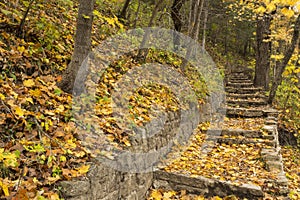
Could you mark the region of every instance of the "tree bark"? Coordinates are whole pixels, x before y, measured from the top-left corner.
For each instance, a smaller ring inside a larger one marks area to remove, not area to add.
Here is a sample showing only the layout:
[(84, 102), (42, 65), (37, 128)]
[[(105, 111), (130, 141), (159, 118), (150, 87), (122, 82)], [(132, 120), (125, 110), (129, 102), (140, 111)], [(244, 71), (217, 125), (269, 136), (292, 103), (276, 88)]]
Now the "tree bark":
[(23, 16), (18, 28), (17, 33), (17, 37), (24, 38), (24, 30), (25, 22), (29, 12), (32, 7), (33, 4), (35, 0), (31, 0), (29, 3), (29, 4)]
[(183, 5), (185, 1), (186, 0), (174, 0), (171, 9), (171, 16), (174, 24), (174, 28), (175, 30), (173, 38), (174, 48), (175, 51), (179, 49), (178, 48), (180, 45), (180, 38), (178, 34), (176, 32), (181, 32), (182, 25), (182, 21), (181, 17), (180, 10)]
[(126, 19), (127, 10), (131, 1), (132, 0), (126, 0), (122, 9), (120, 13), (119, 18), (124, 19)]
[[(192, 1), (191, 2), (191, 9), (193, 10), (190, 10), (189, 31), (189, 35), (194, 41), (198, 41), (200, 28), (201, 19), (201, 15), (203, 10), (204, 2), (206, 0), (194, 0)], [(194, 51), (196, 51), (194, 44), (190, 44), (190, 46), (187, 50), (185, 58), (182, 63), (180, 67), (181, 71), (184, 72), (189, 59), (193, 55)]]
[[(146, 30), (145, 35), (144, 33), (143, 39), (142, 41), (139, 49), (138, 54), (136, 57), (137, 60), (140, 61), (145, 61), (146, 58), (148, 54), (148, 48), (145, 48), (145, 46), (148, 42), (149, 40), (150, 32)], [(148, 27), (152, 27), (154, 24), (154, 20), (159, 10), (161, 3), (162, 5), (163, 0), (157, 0), (157, 1), (153, 10), (152, 13), (151, 17), (149, 21)]]
[(290, 45), (287, 50), (283, 59), (279, 64), (277, 72), (275, 76), (275, 78), (271, 88), (269, 97), (268, 102), (270, 104), (272, 104), (276, 95), (276, 92), (279, 85), (281, 84), (282, 80), (282, 75), (289, 61), (292, 56), (297, 44), (298, 39), (299, 41), (300, 23), (300, 15), (298, 15), (294, 26), (294, 30), (292, 40)]
[(202, 48), (203, 52), (205, 50), (206, 40), (206, 31), (207, 27), (208, 15), (209, 3), (207, 0), (205, 3), (204, 19), (203, 25), (203, 29), (202, 44)]
[(268, 90), (269, 78), (270, 63), (271, 51), (271, 42), (265, 40), (269, 40), (270, 30), (271, 21), (271, 17), (265, 14), (262, 18), (257, 20), (256, 37), (257, 41), (256, 54), (256, 59), (255, 72), (254, 85), (257, 87), (262, 87), (266, 90)]
[[(62, 77), (62, 81), (57, 84), (64, 91), (70, 93), (74, 91), (79, 95), (83, 91), (84, 87), (85, 75), (83, 74), (77, 74), (80, 67), (85, 58), (87, 57), (91, 49), (91, 35), (93, 19), (93, 13), (95, 0), (79, 0), (79, 6), (77, 22), (76, 28), (75, 39), (75, 45), (70, 64), (69, 64)], [(76, 76), (80, 76), (80, 84), (76, 84), (76, 88), (75, 89), (74, 84)]]
[(139, 14), (141, 5), (141, 0), (138, 0), (138, 5), (137, 9), (135, 13), (135, 19), (133, 24), (133, 28), (135, 29), (137, 24)]

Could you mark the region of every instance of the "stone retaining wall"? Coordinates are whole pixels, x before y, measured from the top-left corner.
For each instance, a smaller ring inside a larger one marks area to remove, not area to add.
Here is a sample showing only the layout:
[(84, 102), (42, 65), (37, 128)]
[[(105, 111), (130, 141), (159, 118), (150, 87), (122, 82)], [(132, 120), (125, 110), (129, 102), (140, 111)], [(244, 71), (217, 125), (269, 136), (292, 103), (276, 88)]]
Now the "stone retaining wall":
[[(63, 181), (61, 183), (63, 197), (68, 200), (116, 200), (120, 199), (139, 200), (145, 199), (147, 192), (152, 185), (153, 181), (153, 170), (156, 163), (161, 160), (160, 156), (162, 156), (169, 151), (172, 146), (174, 139), (178, 142), (181, 142), (187, 140), (194, 129), (195, 129), (199, 122), (199, 110), (196, 104), (190, 104), (189, 109), (176, 112), (169, 112), (164, 114), (144, 127), (139, 127), (134, 129), (136, 136), (130, 138), (132, 146), (127, 151), (131, 153), (142, 153), (143, 157), (138, 157), (134, 158), (129, 155), (125, 163), (120, 163), (120, 166), (115, 166), (111, 167), (108, 162), (101, 162), (101, 158), (93, 161), (90, 163), (91, 167), (86, 177), (79, 180)], [(129, 171), (128, 169), (136, 169), (136, 171)]]

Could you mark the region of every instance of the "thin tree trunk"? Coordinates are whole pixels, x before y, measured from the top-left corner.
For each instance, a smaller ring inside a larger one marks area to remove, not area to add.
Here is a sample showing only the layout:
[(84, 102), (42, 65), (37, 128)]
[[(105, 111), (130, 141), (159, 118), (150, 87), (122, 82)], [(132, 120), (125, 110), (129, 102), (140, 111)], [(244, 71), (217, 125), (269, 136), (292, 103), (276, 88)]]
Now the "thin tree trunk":
[[(149, 40), (150, 32), (146, 30), (145, 35), (144, 33), (143, 39), (140, 46), (137, 57), (136, 57), (138, 61), (145, 61), (146, 58), (148, 54), (149, 49), (147, 48), (145, 48), (145, 46), (148, 42)], [(154, 20), (159, 10), (161, 3), (162, 5), (163, 0), (157, 0), (157, 1), (154, 8), (149, 22), (148, 27), (152, 27), (154, 24)]]
[(270, 16), (266, 15), (265, 14), (262, 18), (257, 20), (257, 27), (256, 32), (257, 42), (256, 57), (255, 76), (254, 81), (254, 85), (257, 87), (262, 87), (266, 90), (268, 90), (269, 78), (270, 63), (271, 51), (271, 42), (265, 40), (269, 40), (270, 30), (271, 20), (272, 20)]
[(198, 7), (200, 4), (200, 0), (190, 0), (190, 6), (189, 19), (188, 34), (190, 37), (192, 34), (193, 28), (195, 24), (196, 18), (196, 11)]
[(206, 40), (206, 32), (207, 26), (208, 14), (209, 4), (208, 6), (209, 2), (207, 0), (205, 3), (204, 19), (203, 25), (203, 29), (202, 44), (202, 48), (203, 52), (205, 50)]
[(274, 81), (271, 88), (269, 97), (268, 102), (270, 104), (272, 104), (276, 95), (277, 89), (280, 84), (281, 84), (282, 80), (282, 75), (289, 61), (292, 56), (297, 44), (298, 39), (299, 41), (300, 23), (300, 15), (298, 15), (298, 16), (295, 23), (293, 36), (292, 39), (291, 43), (287, 50), (283, 59), (280, 63), (277, 69), (278, 69), (277, 73), (276, 73)]
[(138, 17), (140, 9), (141, 4), (141, 0), (138, 0), (138, 7), (135, 13), (135, 18), (133, 27), (136, 28), (137, 23), (138, 19)]
[(226, 55), (228, 51), (228, 43), (227, 45), (228, 41), (227, 43), (228, 39), (228, 34), (229, 36), (228, 31), (228, 22), (226, 19), (225, 33), (223, 45), (224, 45), (224, 55)]
[(132, 0), (126, 0), (122, 9), (120, 13), (119, 18), (124, 19), (126, 19), (127, 10), (131, 1)]
[(185, 0), (174, 0), (173, 3), (171, 10), (171, 16), (174, 24), (174, 28), (176, 32), (174, 32), (173, 39), (174, 46), (174, 50), (177, 51), (180, 45), (180, 38), (178, 33), (177, 35), (177, 32), (181, 32), (182, 25), (182, 21), (180, 13), (181, 6), (182, 7)]
[[(195, 9), (190, 11), (190, 16), (191, 18), (189, 24), (189, 35), (194, 41), (198, 41), (199, 35), (200, 25), (201, 19), (201, 15), (203, 10), (204, 2), (206, 0), (199, 1), (201, 0), (192, 1), (197, 5), (191, 6), (191, 8)], [(194, 44), (190, 44), (189, 48), (187, 48), (186, 56), (181, 65), (180, 68), (182, 72), (185, 72), (186, 64), (187, 66), (188, 61), (195, 51), (197, 51), (195, 48)]]
[(201, 0), (201, 3), (200, 8), (199, 6), (196, 13), (196, 17), (195, 26), (196, 30), (193, 31), (193, 36), (192, 38), (197, 41), (199, 38), (200, 27), (201, 21), (201, 16), (203, 11), (204, 5), (205, 0)]
[(31, 0), (29, 3), (29, 4), (25, 12), (21, 21), (18, 29), (17, 34), (18, 37), (23, 38), (22, 36), (24, 33), (24, 28), (26, 19), (31, 8), (33, 3), (34, 3), (35, 0)]
[[(63, 75), (62, 81), (58, 83), (59, 87), (66, 92), (70, 93), (74, 92), (78, 95), (83, 92), (86, 76), (88, 74), (77, 74), (80, 67), (85, 58), (87, 57), (91, 49), (91, 35), (93, 19), (93, 13), (95, 0), (79, 0), (79, 8), (76, 28), (75, 41), (75, 45), (71, 61)], [(75, 82), (76, 76), (81, 76), (77, 79), (78, 81), (75, 87), (73, 82)]]

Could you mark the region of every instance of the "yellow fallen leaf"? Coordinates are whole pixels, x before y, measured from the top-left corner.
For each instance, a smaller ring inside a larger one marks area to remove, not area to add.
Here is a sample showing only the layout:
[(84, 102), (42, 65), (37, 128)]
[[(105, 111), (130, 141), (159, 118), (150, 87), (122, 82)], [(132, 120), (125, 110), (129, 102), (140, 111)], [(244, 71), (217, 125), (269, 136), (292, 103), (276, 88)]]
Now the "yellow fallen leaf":
[(165, 192), (163, 195), (163, 196), (165, 199), (169, 199), (177, 194), (176, 193), (175, 191), (168, 191), (170, 192)]
[(9, 196), (9, 192), (8, 187), (6, 184), (1, 181), (0, 182), (0, 187), (1, 187), (3, 191), (5, 196)]
[(49, 111), (51, 110), (46, 110), (43, 112), (47, 115), (54, 116), (55, 114), (56, 113)]
[(0, 93), (0, 99), (5, 100), (5, 96), (4, 95)]
[(29, 91), (30, 95), (31, 95), (35, 97), (40, 97), (42, 94), (40, 90), (38, 89), (34, 89), (36, 90), (31, 90)]
[(124, 139), (124, 144), (129, 147), (131, 146), (131, 143), (126, 139), (125, 141)]
[(63, 105), (60, 105), (56, 108), (56, 112), (61, 113), (65, 110), (65, 109)]
[(218, 196), (216, 196), (212, 199), (215, 200), (221, 200), (223, 199)]
[(34, 104), (33, 101), (34, 100), (30, 97), (25, 99), (27, 100), (25, 101), (32, 103), (30, 104)]
[(24, 80), (23, 83), (24, 86), (27, 87), (32, 87), (36, 84), (35, 83), (33, 79), (27, 79), (29, 80)]
[(59, 177), (61, 176), (56, 175), (55, 177), (47, 177), (47, 179), (50, 183), (54, 183), (62, 178)]
[(15, 109), (15, 114), (19, 116), (20, 117), (24, 116), (24, 112), (23, 109), (17, 106)]
[(77, 168), (77, 170), (79, 173), (80, 174), (85, 174), (89, 171), (90, 165), (82, 165), (81, 167)]
[(160, 191), (156, 190), (154, 190), (151, 194), (152, 199), (157, 200), (161, 200), (163, 197)]
[(18, 45), (17, 50), (22, 53), (25, 51), (25, 47), (23, 46), (19, 46)]
[(51, 193), (50, 200), (59, 200), (60, 199), (58, 194), (54, 193), (52, 195)]

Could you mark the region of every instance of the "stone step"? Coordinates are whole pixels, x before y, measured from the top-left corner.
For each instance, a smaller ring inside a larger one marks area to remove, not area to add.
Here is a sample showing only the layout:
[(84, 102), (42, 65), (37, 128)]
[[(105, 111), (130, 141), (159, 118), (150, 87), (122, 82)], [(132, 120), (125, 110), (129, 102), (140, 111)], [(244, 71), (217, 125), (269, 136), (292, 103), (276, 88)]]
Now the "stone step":
[(249, 184), (244, 184), (240, 185), (225, 181), (203, 177), (203, 176), (192, 177), (188, 175), (181, 174), (169, 172), (166, 172), (159, 169), (154, 171), (153, 177), (154, 179), (153, 187), (157, 189), (162, 188), (168, 188), (177, 191), (185, 190), (187, 193), (196, 194), (201, 194), (205, 196), (210, 197), (216, 196), (225, 197), (230, 195), (234, 195), (241, 199), (247, 198), (253, 200), (258, 200), (263, 198), (264, 194), (260, 186)]
[(229, 76), (228, 79), (229, 80), (242, 81), (246, 81), (251, 79), (247, 76)]
[[(226, 115), (229, 117), (243, 117), (243, 118), (247, 117), (251, 118), (264, 117), (265, 115), (265, 114), (262, 109), (263, 108), (239, 108), (231, 107), (227, 107), (225, 108), (226, 112)], [(223, 110), (222, 110), (223, 112), (225, 111)]]
[(206, 139), (206, 141), (211, 141), (219, 143), (230, 144), (228, 145), (235, 144), (257, 144), (259, 143), (264, 144), (271, 147), (275, 147), (276, 143), (274, 140), (270, 140), (257, 138), (253, 138), (237, 137), (233, 138), (221, 136), (211, 136)]
[(235, 129), (210, 129), (206, 131), (207, 137), (219, 137), (217, 136), (226, 137), (242, 137), (252, 139), (261, 139), (272, 140), (276, 139), (274, 137), (271, 133), (260, 131), (262, 130), (253, 130)]
[(266, 105), (267, 105), (267, 102), (265, 100), (261, 99), (253, 99), (255, 100), (251, 99), (227, 99), (229, 98), (226, 99), (227, 105), (233, 106), (246, 107), (251, 107), (249, 106), (256, 107)]
[(253, 81), (249, 79), (242, 79), (244, 80), (238, 79), (230, 79), (229, 78), (228, 83), (253, 83)]
[(263, 90), (264, 89), (260, 87), (256, 87), (242, 88), (227, 87), (226, 86), (225, 91), (229, 93), (242, 94), (251, 94), (259, 92), (262, 92)]
[(258, 92), (257, 93), (245, 94), (241, 94), (229, 93), (225, 96), (228, 98), (237, 99), (254, 99), (267, 100), (267, 97), (265, 95)]
[(227, 87), (240, 88), (249, 88), (253, 87), (253, 83), (241, 83), (243, 82), (239, 83), (235, 83), (229, 82), (227, 83)]

